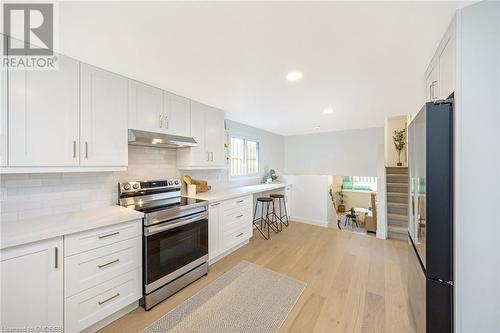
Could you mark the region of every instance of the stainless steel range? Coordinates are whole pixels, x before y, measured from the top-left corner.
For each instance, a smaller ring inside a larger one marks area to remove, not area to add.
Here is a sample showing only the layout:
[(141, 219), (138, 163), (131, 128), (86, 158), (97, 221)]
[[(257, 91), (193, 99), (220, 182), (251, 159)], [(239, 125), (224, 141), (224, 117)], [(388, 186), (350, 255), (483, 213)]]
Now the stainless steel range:
[(119, 184), (119, 204), (145, 213), (143, 231), (143, 278), (144, 284), (142, 305), (148, 310), (163, 300), (202, 276), (208, 273), (208, 205), (206, 201), (181, 197), (180, 182), (179, 178), (171, 180), (125, 182)]

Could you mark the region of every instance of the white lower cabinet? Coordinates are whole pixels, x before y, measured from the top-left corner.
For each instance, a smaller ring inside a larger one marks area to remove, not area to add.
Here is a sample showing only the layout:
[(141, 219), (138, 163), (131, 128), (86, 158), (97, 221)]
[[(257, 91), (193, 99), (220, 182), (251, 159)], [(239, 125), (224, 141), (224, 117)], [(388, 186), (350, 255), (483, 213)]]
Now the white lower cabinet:
[(141, 279), (142, 265), (141, 259), (142, 249), (141, 220), (128, 222), (75, 234), (65, 237), (66, 248), (64, 262), (65, 266), (64, 283), (65, 288), (64, 313), (64, 332), (69, 333), (79, 332), (88, 328), (136, 301), (142, 296), (142, 283)]
[(136, 269), (140, 266), (141, 240), (139, 236), (103, 247), (71, 256), (65, 259), (65, 297), (71, 296), (77, 293), (119, 276), (132, 270)]
[(1, 329), (25, 328), (29, 331), (50, 328), (60, 332), (73, 333), (88, 329), (95, 331), (105, 324), (112, 316), (137, 302), (142, 296), (142, 239), (141, 220), (135, 220), (79, 233), (0, 250), (0, 275), (1, 279), (0, 299)]
[(60, 330), (63, 326), (63, 237), (52, 239), (5, 249), (1, 251), (0, 265), (1, 279), (1, 301), (0, 305), (1, 311), (1, 323), (2, 329), (52, 327)]
[(65, 326), (64, 333), (79, 332), (102, 320), (130, 304), (138, 300), (141, 296), (141, 272), (138, 268), (127, 273), (121, 275), (111, 280), (105, 282), (93, 288), (87, 289), (80, 293), (65, 299), (65, 313), (64, 320)]
[(213, 203), (209, 205), (209, 259), (212, 264), (223, 256), (229, 254), (231, 250), (250, 239), (253, 235), (252, 220), (252, 207), (253, 197), (250, 195)]

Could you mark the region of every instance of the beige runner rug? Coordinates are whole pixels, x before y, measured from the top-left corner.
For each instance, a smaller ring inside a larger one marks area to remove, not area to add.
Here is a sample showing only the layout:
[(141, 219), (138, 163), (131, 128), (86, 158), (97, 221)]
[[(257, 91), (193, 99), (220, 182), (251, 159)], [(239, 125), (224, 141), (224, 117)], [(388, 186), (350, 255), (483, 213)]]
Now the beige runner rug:
[(165, 332), (174, 333), (203, 332), (247, 332), (251, 333), (270, 332), (277, 332), (300, 296), (306, 284), (255, 264), (243, 261), (213, 282), (185, 301), (148, 327), (141, 333), (161, 333)]

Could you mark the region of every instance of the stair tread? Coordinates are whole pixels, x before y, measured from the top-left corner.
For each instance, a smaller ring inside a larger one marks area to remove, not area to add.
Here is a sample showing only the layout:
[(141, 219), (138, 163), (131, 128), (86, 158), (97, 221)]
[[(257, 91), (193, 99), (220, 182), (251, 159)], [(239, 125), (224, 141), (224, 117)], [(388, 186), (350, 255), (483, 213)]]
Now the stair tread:
[(389, 186), (393, 186), (406, 187), (409, 185), (406, 182), (404, 183), (391, 182), (387, 182), (388, 187)]
[(388, 218), (403, 219), (407, 219), (408, 217), (408, 215), (398, 214), (392, 213), (388, 213), (387, 216)]
[(409, 195), (407, 193), (397, 192), (387, 192), (387, 195), (395, 196), (406, 197)]
[(401, 208), (406, 208), (408, 207), (408, 203), (389, 202), (388, 200), (387, 205), (388, 206), (389, 206)]
[(399, 233), (403, 233), (406, 234), (408, 229), (406, 227), (402, 226), (393, 226), (389, 225), (388, 228), (389, 232)]

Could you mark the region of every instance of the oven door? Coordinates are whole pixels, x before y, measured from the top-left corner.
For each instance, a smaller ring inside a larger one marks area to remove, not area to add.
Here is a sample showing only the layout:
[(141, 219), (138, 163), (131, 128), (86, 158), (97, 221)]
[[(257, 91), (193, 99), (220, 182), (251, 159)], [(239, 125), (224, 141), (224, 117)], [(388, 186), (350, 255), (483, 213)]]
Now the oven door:
[(198, 266), (204, 263), (208, 260), (208, 213), (204, 212), (172, 220), (167, 222), (144, 228), (144, 273), (145, 293), (147, 294), (161, 287)]

